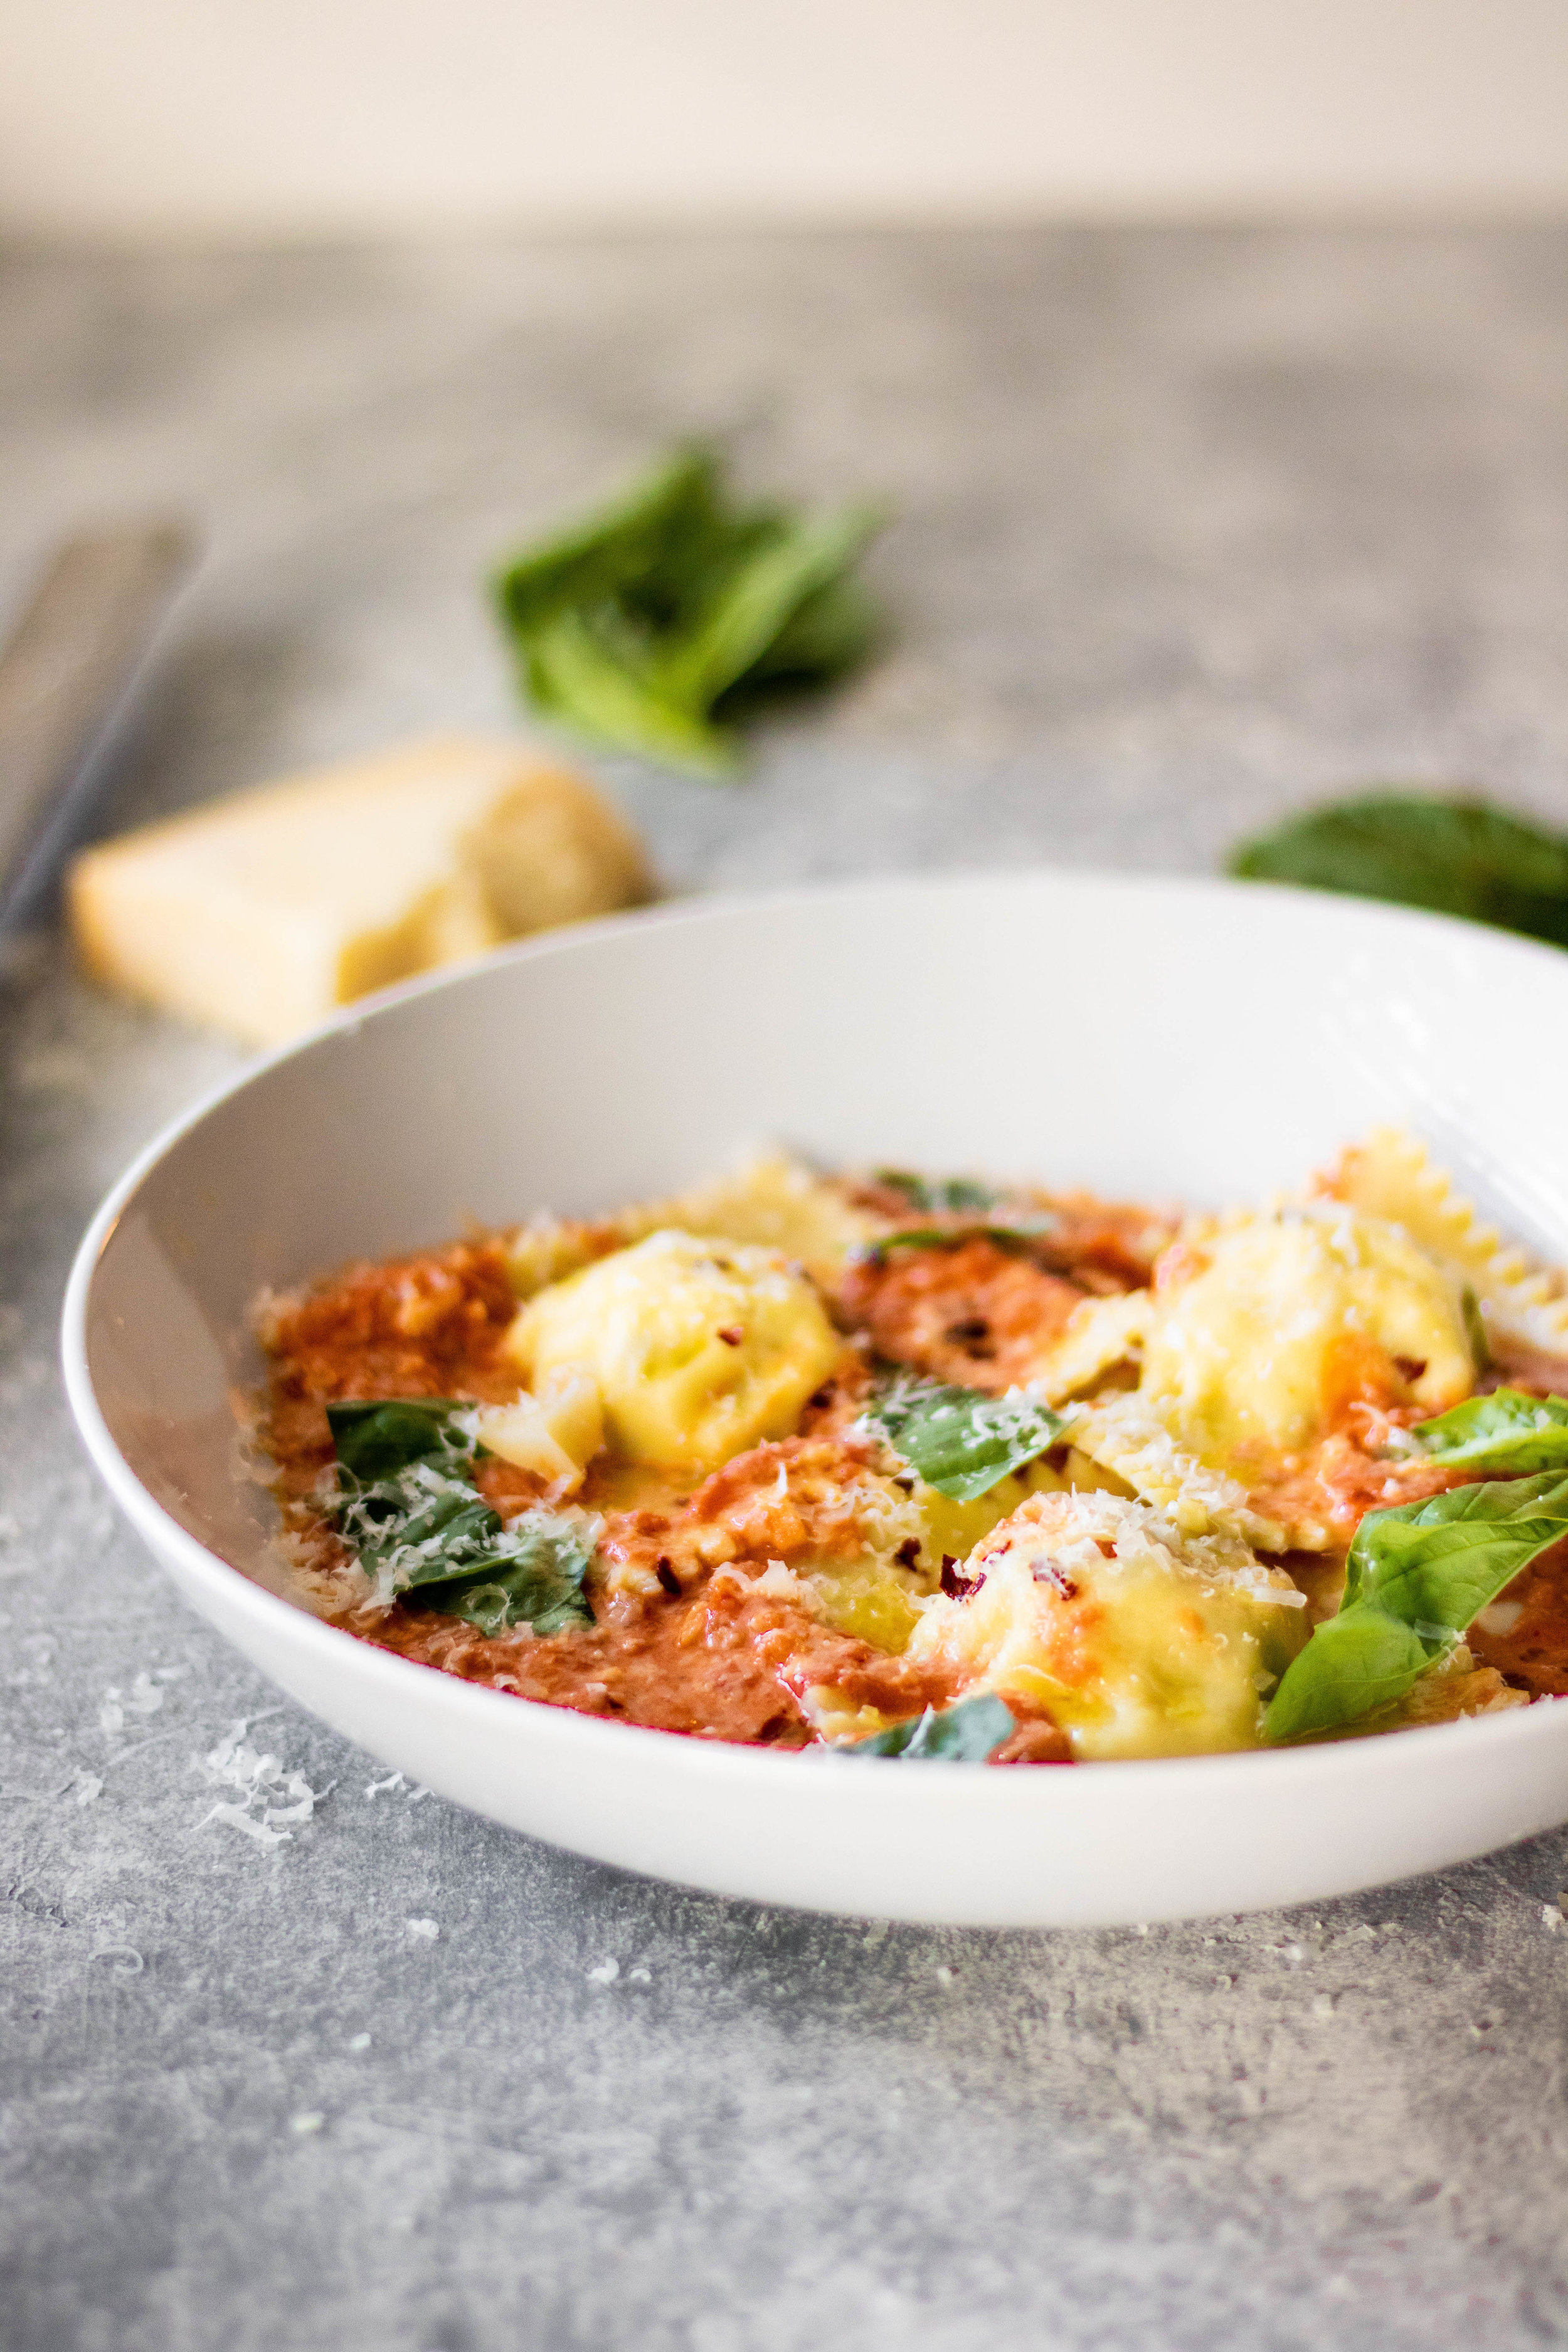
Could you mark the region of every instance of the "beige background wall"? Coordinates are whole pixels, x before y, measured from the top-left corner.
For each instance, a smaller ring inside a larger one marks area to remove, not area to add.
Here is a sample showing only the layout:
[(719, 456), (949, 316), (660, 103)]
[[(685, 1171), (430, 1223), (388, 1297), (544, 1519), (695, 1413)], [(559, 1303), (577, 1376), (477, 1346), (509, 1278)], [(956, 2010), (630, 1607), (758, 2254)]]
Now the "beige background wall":
[(1058, 212), (1534, 208), (1568, 204), (1568, 0), (0, 0), (0, 226), (48, 233), (325, 235), (378, 227), (711, 215), (906, 217)]

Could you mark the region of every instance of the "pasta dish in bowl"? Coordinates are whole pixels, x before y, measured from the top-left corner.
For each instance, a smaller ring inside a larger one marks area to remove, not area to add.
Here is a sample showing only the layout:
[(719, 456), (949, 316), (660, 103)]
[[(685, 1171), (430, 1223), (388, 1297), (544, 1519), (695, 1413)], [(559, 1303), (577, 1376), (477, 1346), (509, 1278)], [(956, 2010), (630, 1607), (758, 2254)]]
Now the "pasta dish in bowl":
[(1568, 1688), (1568, 1281), (1501, 1242), (1408, 1134), (1380, 1130), (1307, 1186), (1260, 1209), (1199, 1217), (1069, 1192), (882, 1169), (830, 1180), (779, 1155), (681, 1195), (587, 1222), (553, 1219), (380, 1265), (359, 1264), (260, 1310), (273, 1380), (259, 1418), (301, 1587), (320, 1612), (369, 1641), (493, 1689), (693, 1737), (890, 1757), (1058, 1763), (1226, 1750), (1458, 1719)]
[(1568, 1526), (1568, 1115), (1533, 1075), (1568, 975), (1558, 953), (1444, 919), (1258, 887), (1048, 874), (834, 887), (617, 918), (403, 988), (247, 1073), (157, 1142), (110, 1195), (83, 1245), (66, 1307), (66, 1379), (86, 1443), (117, 1499), (192, 1601), (286, 1689), (381, 1759), (494, 1820), (616, 1864), (764, 1900), (910, 1918), (1043, 1925), (1137, 1920), (1314, 1898), (1452, 1862), (1568, 1818), (1568, 1643), (1559, 1550)]

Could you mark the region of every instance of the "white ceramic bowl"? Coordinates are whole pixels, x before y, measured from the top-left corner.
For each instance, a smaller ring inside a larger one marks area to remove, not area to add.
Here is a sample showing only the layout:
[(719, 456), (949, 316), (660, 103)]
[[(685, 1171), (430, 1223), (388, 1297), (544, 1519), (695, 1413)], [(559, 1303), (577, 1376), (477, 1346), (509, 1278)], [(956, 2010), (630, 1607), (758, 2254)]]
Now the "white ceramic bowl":
[(1039, 873), (1005, 878), (889, 882), (671, 908), (577, 929), (398, 992), (253, 1069), (160, 1139), (113, 1192), (82, 1244), (64, 1312), (66, 1381), (86, 1444), (116, 1499), (192, 1602), (289, 1693), (381, 1760), (498, 1822), (616, 1864), (761, 1901), (914, 1920), (1004, 1925), (1121, 1924), (1312, 1900), (1454, 1863), (1568, 1819), (1568, 1705), (1316, 1749), (1048, 1770), (903, 1766), (729, 1748), (605, 1722), (477, 1688), (353, 1641), (268, 1589), (266, 1496), (238, 1475), (228, 1389), (258, 1376), (245, 1311), (258, 1288), (550, 1208), (582, 1213), (676, 1189), (767, 1138), (820, 1158), (1026, 1173), (1123, 1195), (1221, 1204), (1290, 1182), (1373, 1122), (1394, 1118), (1421, 1129), (1518, 1232), (1568, 1258), (1568, 1108), (1550, 1040), (1568, 1030), (1568, 957), (1468, 926), (1325, 898), (1246, 886)]

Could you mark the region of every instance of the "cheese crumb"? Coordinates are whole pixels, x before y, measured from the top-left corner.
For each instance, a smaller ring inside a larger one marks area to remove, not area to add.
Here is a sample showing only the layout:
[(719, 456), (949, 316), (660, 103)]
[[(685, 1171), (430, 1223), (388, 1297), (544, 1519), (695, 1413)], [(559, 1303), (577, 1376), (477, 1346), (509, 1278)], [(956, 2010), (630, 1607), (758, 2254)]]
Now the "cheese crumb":
[[(266, 1848), (275, 1848), (290, 1838), (292, 1831), (279, 1824), (308, 1822), (331, 1788), (314, 1791), (299, 1770), (286, 1770), (274, 1754), (258, 1752), (245, 1737), (250, 1727), (264, 1716), (237, 1719), (219, 1745), (197, 1760), (210, 1781), (239, 1791), (239, 1801), (226, 1801), (215, 1804), (197, 1827), (216, 1820), (235, 1828)], [(269, 1708), (268, 1716), (283, 1711)]]

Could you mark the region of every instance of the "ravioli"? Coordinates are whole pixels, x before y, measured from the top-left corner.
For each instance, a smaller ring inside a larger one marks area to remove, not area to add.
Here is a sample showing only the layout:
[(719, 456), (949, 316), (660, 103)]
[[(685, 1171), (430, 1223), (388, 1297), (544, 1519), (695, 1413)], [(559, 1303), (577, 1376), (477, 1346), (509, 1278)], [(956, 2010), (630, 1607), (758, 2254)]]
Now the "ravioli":
[(524, 1394), (515, 1403), (481, 1409), (477, 1418), (476, 1433), (480, 1444), (494, 1456), (537, 1475), (561, 1496), (575, 1492), (604, 1444), (603, 1403), (595, 1381), (581, 1370), (566, 1370), (545, 1380), (540, 1395)]
[(1243, 1544), (1184, 1538), (1150, 1506), (1102, 1494), (1033, 1497), (978, 1548), (965, 1573), (977, 1586), (971, 1595), (928, 1603), (908, 1647), (910, 1660), (956, 1666), (971, 1685), (1044, 1708), (1067, 1733), (1076, 1757), (1099, 1759), (1226, 1750), (1259, 1743), (1264, 1698), (1307, 1636), (1303, 1598), (1287, 1576), (1260, 1565)]
[(624, 1459), (701, 1476), (752, 1444), (790, 1433), (808, 1396), (832, 1373), (844, 1349), (814, 1288), (776, 1250), (711, 1241), (675, 1230), (659, 1232), (541, 1291), (519, 1314), (506, 1345), (531, 1389), (574, 1374), (591, 1377), (599, 1394), (607, 1444)]
[(1412, 1403), (1435, 1415), (1469, 1393), (1476, 1377), (1460, 1285), (1394, 1223), (1326, 1206), (1241, 1220), (1193, 1249), (1177, 1248), (1194, 1270), (1166, 1288), (1158, 1284), (1139, 1387), (1205, 1461), (1217, 1467), (1264, 1466), (1311, 1442), (1333, 1423), (1346, 1403), (1363, 1397), (1383, 1405)]
[[(1471, 1391), (1477, 1374), (1464, 1281), (1397, 1223), (1321, 1202), (1196, 1225), (1161, 1259), (1152, 1289), (1085, 1302), (1041, 1362), (1041, 1393), (1068, 1411), (1077, 1397), (1074, 1444), (1193, 1532), (1227, 1527), (1267, 1549), (1321, 1549), (1332, 1543), (1331, 1514), (1300, 1497), (1282, 1514), (1271, 1496), (1254, 1506), (1247, 1489), (1269, 1489), (1300, 1468), (1300, 1456), (1342, 1425), (1352, 1405), (1436, 1414)], [(1120, 1393), (1121, 1366), (1135, 1374), (1133, 1394)]]
[(1096, 1473), (1110, 1473), (1125, 1492), (1158, 1507), (1184, 1536), (1230, 1535), (1270, 1551), (1287, 1549), (1286, 1528), (1253, 1507), (1246, 1486), (1224, 1471), (1212, 1467), (1176, 1442), (1157, 1409), (1141, 1393), (1111, 1393), (1105, 1400), (1076, 1409), (1068, 1423), (1074, 1450)]
[(1056, 1405), (1090, 1390), (1119, 1365), (1141, 1356), (1155, 1310), (1152, 1292), (1145, 1288), (1117, 1297), (1087, 1298), (1072, 1314), (1059, 1336), (1041, 1354), (1031, 1370), (1031, 1379), (1047, 1402)]
[(860, 1559), (812, 1566), (805, 1570), (825, 1622), (892, 1654), (903, 1651), (919, 1622), (923, 1601), (937, 1591), (942, 1574), (968, 1558), (977, 1544), (1034, 1494), (1065, 1489), (1066, 1478), (1042, 1461), (1006, 1476), (983, 1496), (960, 1502), (917, 1480), (899, 1518), (900, 1547), (868, 1552)]
[(1568, 1351), (1568, 1279), (1561, 1269), (1542, 1268), (1520, 1247), (1480, 1221), (1472, 1203), (1457, 1191), (1447, 1172), (1434, 1165), (1420, 1139), (1396, 1128), (1379, 1128), (1363, 1144), (1347, 1149), (1321, 1183), (1321, 1191), (1363, 1212), (1395, 1223), (1470, 1287), (1488, 1327), (1552, 1354)]
[(853, 1204), (845, 1187), (819, 1177), (804, 1163), (781, 1152), (767, 1152), (747, 1160), (733, 1172), (682, 1194), (623, 1209), (605, 1220), (573, 1222), (543, 1215), (515, 1230), (509, 1244), (509, 1272), (514, 1289), (524, 1300), (605, 1255), (664, 1229), (777, 1249), (830, 1290), (852, 1257), (888, 1223)]
[(675, 1228), (702, 1236), (775, 1248), (804, 1267), (818, 1283), (831, 1288), (854, 1254), (874, 1237), (881, 1223), (853, 1205), (843, 1187), (820, 1178), (802, 1162), (783, 1153), (770, 1151), (747, 1161), (733, 1173), (674, 1198), (626, 1213), (629, 1239), (659, 1228)]

